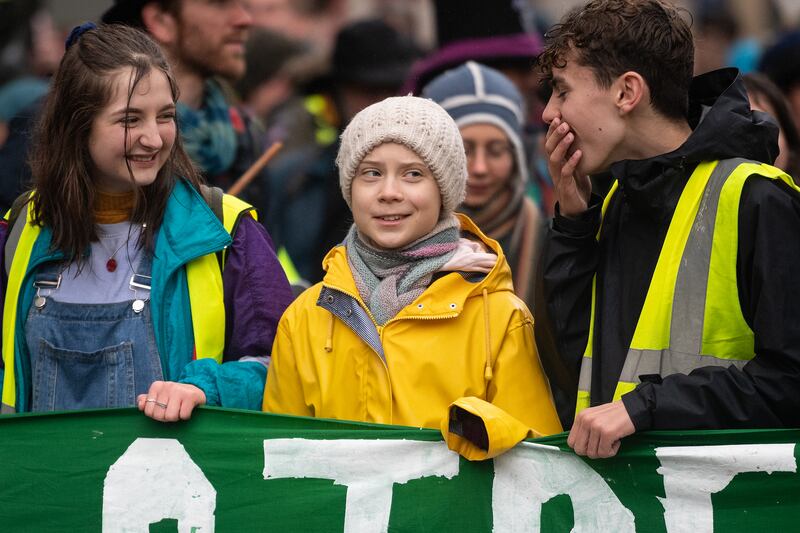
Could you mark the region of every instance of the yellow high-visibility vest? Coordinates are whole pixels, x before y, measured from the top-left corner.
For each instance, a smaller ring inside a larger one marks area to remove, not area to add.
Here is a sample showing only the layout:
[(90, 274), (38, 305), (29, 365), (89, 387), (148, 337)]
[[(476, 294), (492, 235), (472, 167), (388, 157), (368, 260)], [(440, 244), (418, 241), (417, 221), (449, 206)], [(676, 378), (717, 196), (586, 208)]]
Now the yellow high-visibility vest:
[[(738, 221), (740, 197), (747, 178), (753, 174), (782, 181), (800, 192), (790, 176), (778, 168), (744, 159), (729, 159), (702, 163), (697, 166), (680, 197), (666, 235), (613, 397), (616, 401), (636, 387), (643, 375), (658, 375), (662, 377), (677, 373), (687, 374), (697, 368), (707, 366), (743, 366), (754, 357), (754, 335), (744, 318), (739, 301), (736, 265), (738, 249)], [(576, 413), (590, 406), (597, 278), (593, 282), (588, 342), (582, 360), (579, 380)], [(605, 200), (602, 210), (604, 216), (617, 187), (616, 181)]]
[[(212, 253), (200, 257), (186, 264), (187, 283), (190, 301), (196, 358), (212, 358), (221, 363), (223, 355), (225, 338), (225, 313), (221, 259)], [(16, 412), (15, 344), (18, 302), (34, 245), (42, 229), (31, 222), (31, 203), (27, 202), (24, 213), (18, 215), (19, 224), (15, 223), (8, 234), (14, 236), (14, 242), (7, 245), (6, 256), (13, 256), (8, 273), (8, 282), (5, 296), (3, 318), (3, 360), (5, 369), (3, 379), (1, 413)], [(235, 197), (222, 194), (220, 190), (203, 187), (201, 191), (212, 209), (221, 220), (226, 230), (232, 235), (241, 217), (247, 215), (256, 217), (253, 207)]]

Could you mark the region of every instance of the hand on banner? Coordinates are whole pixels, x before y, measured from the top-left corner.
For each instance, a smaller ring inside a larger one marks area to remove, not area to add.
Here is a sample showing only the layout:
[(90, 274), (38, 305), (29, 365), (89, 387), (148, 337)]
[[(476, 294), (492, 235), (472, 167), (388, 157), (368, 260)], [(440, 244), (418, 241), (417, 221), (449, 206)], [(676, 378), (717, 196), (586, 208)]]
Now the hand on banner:
[(205, 393), (199, 388), (193, 385), (167, 381), (155, 381), (150, 387), (148, 393), (139, 395), (137, 399), (137, 405), (139, 410), (149, 417), (162, 422), (171, 422), (189, 419), (194, 408), (199, 405), (204, 405), (206, 401)]
[(585, 455), (591, 458), (606, 458), (615, 456), (620, 446), (620, 439), (634, 433), (635, 428), (622, 401), (618, 400), (613, 402), (582, 410), (576, 417), (567, 441), (568, 445), (579, 455)]
[(567, 217), (575, 217), (587, 210), (591, 192), (591, 182), (588, 175), (576, 175), (577, 166), (584, 154), (580, 149), (576, 149), (570, 153), (570, 148), (575, 139), (575, 134), (571, 132), (569, 124), (557, 117), (552, 120), (546, 133), (545, 150), (548, 155), (548, 169), (554, 184), (559, 207), (560, 215)]

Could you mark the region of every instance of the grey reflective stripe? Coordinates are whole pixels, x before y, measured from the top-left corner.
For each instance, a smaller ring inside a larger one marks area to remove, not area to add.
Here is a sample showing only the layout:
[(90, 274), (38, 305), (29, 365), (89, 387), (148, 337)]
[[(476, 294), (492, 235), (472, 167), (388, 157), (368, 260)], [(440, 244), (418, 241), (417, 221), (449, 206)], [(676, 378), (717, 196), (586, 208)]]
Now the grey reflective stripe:
[[(638, 383), (641, 375), (656, 374), (663, 377), (677, 373), (687, 374), (697, 368), (705, 366), (730, 366), (743, 367), (748, 361), (720, 358), (702, 353), (703, 330), (710, 263), (717, 212), (722, 189), (728, 178), (740, 164), (754, 162), (739, 158), (719, 161), (710, 175), (702, 196), (698, 210), (689, 233), (678, 270), (672, 305), (669, 348), (662, 350), (649, 350), (629, 349), (619, 380), (621, 382)], [(578, 388), (591, 394), (591, 358), (583, 358)]]
[(688, 237), (679, 268), (674, 292), (670, 333), (670, 351), (686, 354), (701, 354), (708, 279), (715, 224), (721, 191), (727, 179), (738, 166), (748, 161), (740, 158), (719, 161), (710, 176), (699, 206), (698, 211)]
[(706, 366), (716, 366), (727, 367), (731, 365), (741, 368), (749, 361), (720, 358), (708, 355), (688, 354), (669, 349), (661, 350), (641, 350), (629, 349), (619, 380), (623, 382), (638, 383), (640, 375), (657, 374), (663, 377), (677, 373), (689, 374), (694, 369)]
[(16, 413), (16, 409), (4, 403), (3, 403), (1, 404), (0, 405), (0, 414), (11, 414)]
[(5, 267), (6, 279), (10, 276), (11, 265), (22, 233), (27, 220), (27, 209), (17, 216), (9, 232), (6, 242), (4, 252)]
[(591, 392), (592, 367), (592, 358), (588, 357), (583, 357), (581, 364), (580, 371), (578, 387), (578, 391), (582, 391)]
[(687, 374), (697, 368), (705, 366), (726, 366), (734, 365), (740, 368), (748, 361), (722, 358), (702, 354), (703, 332), (707, 290), (715, 224), (722, 189), (727, 179), (738, 166), (749, 161), (741, 158), (720, 160), (709, 177), (682, 255), (677, 275), (673, 299), (669, 348), (661, 350), (645, 350), (629, 349), (619, 380), (623, 382), (638, 383), (640, 375), (657, 374), (663, 377), (677, 373)]
[(379, 334), (374, 323), (367, 313), (355, 299), (347, 294), (327, 287), (322, 287), (317, 305), (329, 311), (346, 325), (384, 360), (385, 358)]

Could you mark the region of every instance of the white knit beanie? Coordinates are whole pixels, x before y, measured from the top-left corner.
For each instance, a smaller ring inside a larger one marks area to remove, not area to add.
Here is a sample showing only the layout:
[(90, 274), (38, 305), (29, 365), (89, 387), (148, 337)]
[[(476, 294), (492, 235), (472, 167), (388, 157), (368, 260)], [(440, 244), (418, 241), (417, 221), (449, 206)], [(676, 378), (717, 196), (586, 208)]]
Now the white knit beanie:
[(340, 186), (346, 203), (351, 207), (351, 187), (358, 165), (378, 145), (389, 142), (394, 142), (404, 145), (416, 153), (430, 169), (439, 187), (442, 200), (443, 215), (451, 212), (464, 200), (467, 174), (466, 158), (462, 139), (458, 127), (448, 113), (432, 100), (410, 96), (388, 98), (365, 108), (354, 117), (341, 136), (341, 143), (336, 161), (339, 171)]

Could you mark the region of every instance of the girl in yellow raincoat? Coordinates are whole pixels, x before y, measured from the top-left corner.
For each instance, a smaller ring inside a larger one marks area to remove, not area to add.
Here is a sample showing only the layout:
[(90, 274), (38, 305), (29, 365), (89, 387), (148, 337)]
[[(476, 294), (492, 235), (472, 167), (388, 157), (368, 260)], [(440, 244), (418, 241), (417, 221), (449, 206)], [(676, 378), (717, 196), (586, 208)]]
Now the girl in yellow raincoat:
[[(498, 242), (486, 237), (469, 218), (452, 212), (464, 198), (467, 172), (464, 148), (457, 125), (438, 104), (426, 99), (408, 96), (388, 98), (359, 112), (343, 133), (337, 161), (342, 193), (353, 213), (354, 223), (343, 243), (330, 251), (324, 261), (325, 279), (302, 294), (287, 310), (279, 323), (262, 407), (268, 412), (443, 429), (446, 439), (464, 432), (485, 451), (511, 446), (522, 436), (506, 434), (495, 427), (530, 428), (543, 435), (562, 431), (534, 343), (531, 313), (514, 294), (510, 269)], [(467, 411), (486, 417), (476, 436), (468, 413), (448, 418), (453, 402), (465, 396), (470, 406)]]

